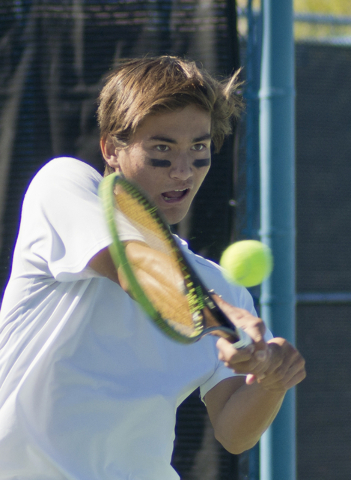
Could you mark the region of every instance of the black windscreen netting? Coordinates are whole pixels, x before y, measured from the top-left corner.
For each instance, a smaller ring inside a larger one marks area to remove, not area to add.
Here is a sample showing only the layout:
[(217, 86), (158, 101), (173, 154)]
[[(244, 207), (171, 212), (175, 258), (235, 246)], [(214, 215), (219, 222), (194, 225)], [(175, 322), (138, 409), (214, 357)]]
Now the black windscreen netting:
[[(136, 0), (106, 1), (102, 2), (77, 0), (47, 1), (0, 1), (0, 286), (2, 292), (8, 277), (23, 195), (31, 179), (41, 166), (53, 157), (65, 155), (77, 157), (91, 164), (102, 173), (103, 163), (99, 148), (99, 138), (95, 114), (97, 97), (105, 75), (120, 58), (159, 54), (184, 55), (202, 63), (210, 72), (219, 76), (226, 76), (239, 66), (234, 2), (217, 0), (140, 1)], [(193, 249), (215, 259), (228, 243), (231, 230), (232, 212), (229, 200), (232, 196), (233, 136), (225, 144), (220, 155), (214, 155), (211, 173), (204, 185), (190, 214), (182, 227)], [(235, 457), (225, 454), (209, 432), (204, 410), (195, 394), (179, 413), (177, 445), (174, 462), (183, 479), (235, 479)], [(61, 201), (53, 197), (52, 202)]]
[[(297, 387), (297, 432), (298, 480), (345, 480), (350, 478), (351, 460), (349, 449), (351, 438), (350, 422), (351, 368), (349, 340), (351, 332), (350, 316), (351, 268), (350, 242), (351, 226), (351, 163), (350, 159), (351, 145), (351, 92), (350, 87), (351, 65), (351, 47), (346, 45), (302, 43), (296, 44), (296, 84), (297, 88), (296, 119), (296, 136), (297, 140), (296, 159), (297, 255), (297, 290), (299, 294), (316, 293), (322, 300), (299, 303), (297, 311), (297, 345), (306, 359), (307, 379)], [(335, 295), (345, 294), (344, 302), (332, 300)]]
[[(1, 39), (0, 48), (0, 95), (1, 210), (2, 240), (1, 269), (1, 285), (7, 279), (9, 259), (17, 226), (19, 207), (24, 190), (35, 172), (52, 157), (63, 155), (73, 155), (94, 165), (98, 170), (102, 171), (102, 158), (99, 151), (97, 122), (95, 117), (96, 101), (104, 77), (120, 58), (166, 53), (184, 55), (202, 63), (210, 72), (219, 76), (228, 75), (239, 66), (234, 5), (229, 1), (211, 0), (207, 2), (181, 0), (176, 2), (166, 1), (161, 2), (128, 0), (116, 2), (92, 2), (84, 1), (46, 2), (14, 1), (0, 4)], [(228, 200), (232, 194), (233, 139), (229, 139), (222, 149), (222, 153), (214, 158), (212, 170), (194, 208), (199, 215), (194, 215), (188, 236), (194, 249), (216, 258), (228, 241), (231, 213)]]

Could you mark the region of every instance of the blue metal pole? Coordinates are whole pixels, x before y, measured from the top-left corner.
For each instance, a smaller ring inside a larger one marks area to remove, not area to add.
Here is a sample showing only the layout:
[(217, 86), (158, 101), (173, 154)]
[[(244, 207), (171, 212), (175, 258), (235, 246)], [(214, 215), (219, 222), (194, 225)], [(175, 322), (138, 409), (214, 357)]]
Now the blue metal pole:
[[(275, 264), (272, 276), (261, 287), (261, 315), (275, 336), (284, 337), (294, 344), (295, 336), (295, 195), (294, 191), (295, 171), (294, 127), (295, 111), (293, 13), (292, 0), (263, 0), (263, 26), (260, 98), (260, 123), (259, 134), (260, 138), (261, 240), (272, 248)], [(270, 428), (263, 436), (260, 443), (260, 480), (296, 480), (295, 415), (295, 395), (292, 389), (286, 396), (280, 412)]]

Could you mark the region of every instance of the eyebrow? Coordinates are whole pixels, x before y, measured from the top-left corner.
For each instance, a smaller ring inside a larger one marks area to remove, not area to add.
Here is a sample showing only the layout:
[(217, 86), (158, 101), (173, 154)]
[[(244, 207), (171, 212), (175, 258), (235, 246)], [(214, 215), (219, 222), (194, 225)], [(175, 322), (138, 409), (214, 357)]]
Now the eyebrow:
[[(149, 138), (149, 141), (159, 141), (168, 143), (173, 144), (177, 144), (178, 142), (172, 138), (161, 135), (156, 135)], [(194, 138), (192, 141), (192, 143), (196, 143), (204, 141), (211, 140), (211, 136), (210, 132), (199, 137)]]

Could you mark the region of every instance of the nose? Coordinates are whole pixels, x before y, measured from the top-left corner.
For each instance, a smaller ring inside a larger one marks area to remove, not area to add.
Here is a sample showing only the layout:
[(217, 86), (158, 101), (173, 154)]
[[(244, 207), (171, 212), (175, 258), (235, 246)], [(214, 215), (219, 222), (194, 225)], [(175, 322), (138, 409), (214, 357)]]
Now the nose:
[(170, 174), (171, 178), (175, 179), (184, 180), (182, 181), (189, 179), (193, 174), (192, 160), (185, 156), (183, 157), (178, 157), (176, 161), (174, 162), (170, 171)]

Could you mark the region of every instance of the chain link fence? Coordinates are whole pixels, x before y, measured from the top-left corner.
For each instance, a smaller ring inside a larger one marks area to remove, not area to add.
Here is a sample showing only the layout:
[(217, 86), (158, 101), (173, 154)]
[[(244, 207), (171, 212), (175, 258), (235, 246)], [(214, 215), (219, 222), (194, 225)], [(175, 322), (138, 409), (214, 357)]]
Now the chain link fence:
[[(351, 69), (351, 17), (295, 14), (296, 111), (296, 216), (297, 238), (296, 248), (297, 332), (297, 345), (305, 357), (307, 364), (307, 379), (297, 387), (297, 426), (298, 480), (346, 480), (350, 479), (351, 461), (349, 451), (351, 440), (349, 401), (351, 397), (351, 359), (348, 340), (351, 336), (351, 256), (349, 252), (349, 240), (351, 233), (351, 91), (350, 87)], [(260, 61), (261, 35), (262, 31), (260, 11), (239, 10), (239, 29), (241, 41), (241, 59), (245, 66), (247, 113), (243, 119), (240, 152), (236, 168), (236, 238), (259, 238), (259, 157), (258, 140)], [(258, 480), (257, 449), (242, 458), (241, 480)], [(254, 295), (259, 298), (259, 290)]]

